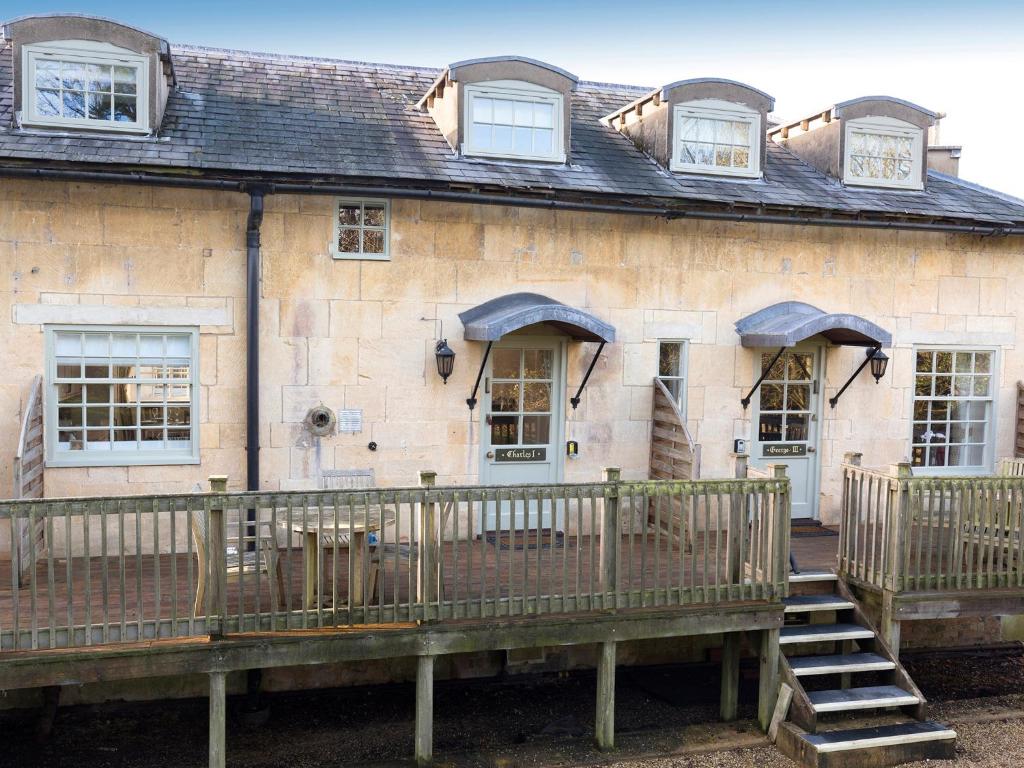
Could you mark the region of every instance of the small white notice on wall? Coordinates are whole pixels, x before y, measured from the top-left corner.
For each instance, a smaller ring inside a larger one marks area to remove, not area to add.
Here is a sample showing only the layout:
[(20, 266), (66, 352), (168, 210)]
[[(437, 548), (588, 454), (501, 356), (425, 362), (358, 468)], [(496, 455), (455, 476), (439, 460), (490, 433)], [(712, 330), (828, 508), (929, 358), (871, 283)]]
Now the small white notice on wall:
[(337, 423), (339, 433), (358, 433), (362, 432), (363, 426), (363, 413), (361, 409), (343, 409), (338, 411)]

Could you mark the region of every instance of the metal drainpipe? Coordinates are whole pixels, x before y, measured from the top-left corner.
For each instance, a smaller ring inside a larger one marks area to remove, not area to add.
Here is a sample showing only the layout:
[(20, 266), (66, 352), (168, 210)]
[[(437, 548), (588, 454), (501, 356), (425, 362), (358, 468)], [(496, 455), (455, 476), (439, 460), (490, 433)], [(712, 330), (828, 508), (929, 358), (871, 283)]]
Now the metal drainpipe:
[[(249, 189), (250, 205), (246, 228), (247, 272), (246, 306), (247, 311), (246, 364), (246, 440), (247, 462), (247, 490), (258, 491), (260, 487), (259, 438), (259, 401), (260, 389), (259, 366), (259, 319), (261, 228), (264, 209), (264, 190), (260, 187)], [(255, 520), (254, 510), (250, 510), (249, 519)]]

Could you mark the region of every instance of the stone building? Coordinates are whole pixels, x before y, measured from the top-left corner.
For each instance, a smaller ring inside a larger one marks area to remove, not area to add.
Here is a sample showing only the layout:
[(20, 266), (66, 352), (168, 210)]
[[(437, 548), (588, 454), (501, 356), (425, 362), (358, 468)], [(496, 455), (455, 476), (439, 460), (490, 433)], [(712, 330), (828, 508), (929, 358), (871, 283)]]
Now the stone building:
[[(650, 476), (653, 397), (659, 375), (685, 424), (686, 475), (730, 476), (736, 448), (747, 449), (753, 463), (786, 462), (794, 484), (794, 516), (836, 520), (839, 461), (852, 450), (877, 467), (906, 458), (928, 473), (990, 474), (996, 456), (1013, 453), (1017, 380), (1024, 377), (1017, 313), (1024, 202), (928, 168), (935, 112), (891, 97), (869, 97), (838, 103), (789, 126), (773, 121), (773, 98), (751, 86), (707, 77), (652, 89), (588, 82), (546, 63), (506, 56), (458, 63), (436, 70), (179, 46), (118, 22), (77, 16), (33, 16), (6, 23), (0, 48), (0, 255), (4, 268), (0, 410), (4, 435), (0, 495), (9, 496), (18, 433), (34, 377), (41, 375), (46, 495), (181, 492), (212, 474), (227, 474), (232, 488), (318, 488), (328, 470), (372, 470), (377, 485), (414, 485), (418, 470), (433, 469), (443, 484), (583, 481), (614, 464), (630, 479)], [(441, 341), (455, 354), (447, 381), (437, 374)], [(889, 366), (869, 366), (830, 404), (873, 354)]]

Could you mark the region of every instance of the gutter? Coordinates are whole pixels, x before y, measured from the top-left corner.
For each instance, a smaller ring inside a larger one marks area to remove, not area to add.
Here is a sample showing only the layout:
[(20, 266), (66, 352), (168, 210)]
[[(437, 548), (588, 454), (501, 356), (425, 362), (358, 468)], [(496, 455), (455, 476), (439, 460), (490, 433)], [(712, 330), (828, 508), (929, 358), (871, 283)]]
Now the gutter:
[(557, 210), (630, 215), (646, 215), (671, 219), (688, 219), (810, 226), (849, 227), (853, 228), (943, 232), (987, 236), (1024, 236), (1024, 226), (1011, 223), (963, 224), (927, 221), (847, 218), (834, 216), (814, 216), (681, 208), (653, 207), (587, 202), (577, 202), (525, 196), (424, 189), (412, 189), (383, 185), (355, 185), (233, 180), (178, 176), (156, 175), (142, 172), (110, 173), (56, 169), (0, 167), (0, 177), (103, 183), (118, 183), (219, 190), (229, 192), (244, 192), (259, 186), (268, 193), (370, 196)]

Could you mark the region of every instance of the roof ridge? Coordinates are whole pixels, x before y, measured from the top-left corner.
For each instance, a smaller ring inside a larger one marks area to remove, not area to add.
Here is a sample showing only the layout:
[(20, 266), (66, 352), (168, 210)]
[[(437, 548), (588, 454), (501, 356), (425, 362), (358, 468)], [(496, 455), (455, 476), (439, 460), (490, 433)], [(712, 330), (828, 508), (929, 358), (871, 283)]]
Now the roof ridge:
[(380, 69), (411, 71), (434, 74), (440, 73), (443, 68), (376, 62), (371, 62), (328, 57), (323, 57), (262, 51), (256, 51), (192, 44), (172, 43), (171, 47), (172, 51), (230, 54), (256, 58), (289, 61), (301, 61), (348, 65), (358, 67)]

